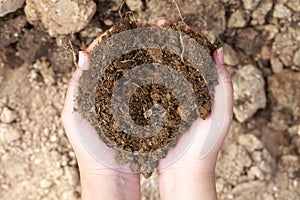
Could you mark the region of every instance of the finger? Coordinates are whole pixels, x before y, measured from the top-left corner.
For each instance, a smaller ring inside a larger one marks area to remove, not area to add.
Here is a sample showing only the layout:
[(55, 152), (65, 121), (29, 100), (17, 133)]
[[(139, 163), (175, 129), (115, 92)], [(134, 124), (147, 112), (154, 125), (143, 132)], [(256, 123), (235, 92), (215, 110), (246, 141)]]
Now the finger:
[[(216, 65), (218, 72), (218, 78), (220, 83), (226, 85), (226, 90), (227, 88), (229, 93), (230, 88), (231, 82), (231, 77), (229, 72), (224, 64), (224, 57), (223, 48), (221, 48), (216, 51), (215, 51), (213, 55)], [(232, 87), (231, 88), (232, 90)]]
[(231, 77), (229, 72), (224, 64), (224, 56), (222, 48), (213, 53), (214, 59), (216, 64), (218, 75), (218, 85), (216, 85), (214, 94), (215, 94), (214, 98), (214, 102), (212, 106), (212, 110), (211, 115), (208, 117), (211, 118), (212, 124), (209, 131), (213, 134), (217, 134), (215, 139), (218, 139), (215, 150), (218, 151), (222, 144), (229, 130), (233, 115), (233, 91), (232, 86)]
[(79, 56), (78, 67), (74, 73), (69, 84), (65, 101), (64, 108), (62, 114), (64, 116), (72, 113), (74, 108), (74, 95), (78, 86), (78, 82), (80, 77), (82, 73), (82, 70), (86, 70), (90, 68), (90, 62), (88, 53), (87, 53), (83, 51), (79, 51)]
[(157, 26), (161, 28), (162, 27), (166, 25), (171, 24), (171, 22), (170, 21), (163, 18), (161, 18), (154, 24)]

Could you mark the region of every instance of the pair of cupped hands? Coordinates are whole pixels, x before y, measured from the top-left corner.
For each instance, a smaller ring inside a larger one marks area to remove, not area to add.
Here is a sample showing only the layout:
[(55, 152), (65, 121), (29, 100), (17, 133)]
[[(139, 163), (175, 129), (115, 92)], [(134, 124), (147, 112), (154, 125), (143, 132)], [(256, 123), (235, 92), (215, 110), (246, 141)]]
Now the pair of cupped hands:
[[(229, 73), (224, 65), (223, 49), (221, 48), (214, 52), (213, 57), (217, 68), (218, 76), (218, 84), (215, 86), (214, 97), (211, 113), (205, 120), (198, 118), (190, 127), (185, 134), (195, 134), (196, 136), (188, 149), (174, 162), (170, 165), (166, 167), (158, 169), (159, 185), (160, 195), (161, 199), (217, 199), (216, 194), (214, 176), (215, 167), (218, 153), (225, 138), (228, 132), (232, 118), (233, 95), (231, 80)], [(140, 193), (140, 175), (137, 173), (121, 172), (109, 167), (98, 161), (88, 152), (82, 143), (76, 131), (77, 124), (73, 118), (74, 107), (73, 107), (75, 92), (78, 85), (78, 81), (83, 71), (90, 68), (89, 54), (101, 40), (100, 36), (84, 51), (79, 51), (79, 59), (77, 68), (70, 82), (67, 93), (64, 108), (62, 112), (62, 120), (68, 138), (75, 152), (79, 167), (82, 192), (82, 199), (139, 199)], [(218, 134), (219, 136), (215, 138), (214, 144), (208, 152), (200, 159), (200, 152), (203, 145), (203, 135), (207, 135), (210, 130), (210, 134)], [(82, 118), (80, 120), (81, 130), (91, 130), (91, 125)], [(169, 22), (164, 19), (160, 19), (153, 27), (160, 27)], [(211, 133), (211, 127), (216, 123), (218, 133)]]

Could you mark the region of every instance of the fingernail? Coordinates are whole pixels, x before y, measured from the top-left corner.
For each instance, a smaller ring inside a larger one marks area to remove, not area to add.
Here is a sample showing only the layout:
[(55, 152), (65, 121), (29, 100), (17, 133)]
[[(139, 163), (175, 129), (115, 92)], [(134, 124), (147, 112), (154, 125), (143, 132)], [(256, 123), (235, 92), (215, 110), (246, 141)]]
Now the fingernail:
[(78, 56), (79, 56), (78, 63), (79, 68), (84, 69), (88, 69), (89, 67), (89, 61), (88, 54), (84, 51), (79, 51)]
[(217, 52), (217, 57), (219, 64), (223, 65), (224, 64), (224, 60), (223, 47), (222, 47), (218, 49)]

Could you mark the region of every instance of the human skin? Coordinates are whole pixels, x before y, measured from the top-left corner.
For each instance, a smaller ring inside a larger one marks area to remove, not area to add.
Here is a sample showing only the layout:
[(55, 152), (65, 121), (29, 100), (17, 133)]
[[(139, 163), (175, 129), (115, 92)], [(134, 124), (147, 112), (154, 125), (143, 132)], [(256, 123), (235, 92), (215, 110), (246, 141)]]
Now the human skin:
[[(224, 101), (226, 100), (225, 118), (221, 135), (211, 152), (202, 159), (199, 158), (200, 147), (197, 138), (181, 158), (171, 165), (166, 168), (158, 170), (159, 178), (159, 186), (161, 199), (206, 199), (204, 200), (217, 199), (216, 194), (214, 176), (214, 172), (217, 155), (228, 132), (232, 116), (232, 89), (230, 75), (223, 63), (223, 50), (221, 49), (215, 52), (213, 56), (217, 67), (219, 84), (215, 87), (215, 98), (213, 103), (211, 115), (205, 120), (197, 119), (187, 132), (194, 132), (200, 128), (202, 132), (207, 131), (211, 122), (215, 116), (220, 115), (221, 110), (220, 107), (224, 105)], [(140, 178), (139, 174), (122, 172), (110, 168), (95, 160), (83, 146), (75, 129), (76, 125), (73, 119), (73, 109), (74, 93), (83, 70), (90, 68), (89, 58), (89, 54), (97, 44), (101, 42), (101, 37), (98, 37), (85, 51), (79, 52), (79, 60), (77, 68), (73, 75), (69, 85), (64, 107), (62, 114), (62, 118), (66, 133), (71, 144), (75, 152), (79, 167), (81, 180), (82, 195), (82, 199), (128, 199), (130, 200), (139, 199), (140, 195)], [(82, 118), (82, 126), (86, 126), (86, 130), (93, 128)], [(167, 21), (161, 18), (155, 26), (163, 26)]]

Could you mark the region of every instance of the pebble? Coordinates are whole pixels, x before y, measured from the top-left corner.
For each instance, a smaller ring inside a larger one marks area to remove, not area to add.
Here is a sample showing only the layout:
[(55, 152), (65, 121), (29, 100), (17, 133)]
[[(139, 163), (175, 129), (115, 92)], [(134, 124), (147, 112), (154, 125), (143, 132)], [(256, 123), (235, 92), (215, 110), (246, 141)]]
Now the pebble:
[(272, 71), (276, 74), (283, 70), (283, 65), (280, 60), (276, 57), (272, 57), (270, 61), (272, 69)]
[(6, 107), (4, 107), (1, 114), (0, 119), (2, 122), (6, 123), (10, 123), (16, 120), (17, 118), (17, 116), (16, 112)]
[(21, 135), (18, 130), (17, 130), (13, 127), (11, 125), (5, 124), (0, 124), (0, 144), (10, 143), (14, 141), (19, 139), (21, 136)]
[(278, 73), (272, 76), (268, 76), (268, 91), (269, 89), (271, 95), (275, 100), (277, 104), (278, 108), (284, 108), (288, 109), (286, 111), (291, 114), (295, 117), (300, 117), (300, 92), (299, 88), (300, 82), (300, 72), (295, 72), (291, 70), (283, 70)]
[(249, 178), (251, 179), (249, 180), (256, 180), (254, 179), (263, 180), (265, 179), (264, 174), (258, 166), (252, 166), (248, 172), (248, 174), (247, 172)]
[(126, 0), (126, 5), (128, 6), (131, 11), (139, 11), (141, 10), (143, 6), (143, 2), (140, 0)]
[(103, 21), (106, 26), (112, 26), (113, 25), (113, 21), (109, 19), (104, 19)]
[(266, 16), (272, 8), (273, 6), (273, 0), (262, 0), (262, 1), (259, 5), (254, 11), (253, 9), (252, 18), (251, 24), (254, 25), (258, 25), (256, 24), (263, 25), (265, 22)]
[(226, 65), (235, 66), (239, 63), (238, 55), (236, 51), (229, 45), (225, 43), (223, 44), (224, 54), (224, 62)]
[(233, 86), (234, 92), (234, 108), (233, 110), (236, 117), (239, 122), (244, 122), (255, 114), (258, 109), (265, 108), (266, 104), (266, 96), (264, 87), (265, 83), (261, 71), (257, 69), (257, 68), (250, 64), (251, 65), (246, 65), (241, 68), (234, 73), (232, 77)]
[(2, 17), (9, 13), (13, 12), (20, 8), (21, 8), (24, 3), (25, 0), (0, 0), (0, 17)]
[(238, 143), (246, 148), (249, 152), (253, 152), (253, 151), (262, 149), (263, 148), (263, 144), (262, 143), (257, 137), (252, 134), (243, 134), (245, 135), (240, 135), (238, 139)]
[(291, 17), (292, 13), (292, 11), (284, 5), (282, 4), (276, 4), (274, 10), (273, 16), (276, 18), (287, 18)]
[(263, 60), (269, 60), (271, 56), (272, 50), (270, 49), (272, 48), (266, 45), (263, 45), (261, 49), (261, 56)]
[(239, 28), (244, 27), (247, 23), (246, 18), (245, 20), (244, 13), (240, 10), (235, 11), (237, 12), (232, 13), (228, 20), (228, 25), (226, 25), (230, 28)]
[(258, 4), (261, 0), (242, 0), (244, 5), (245, 9), (249, 10), (253, 10)]

